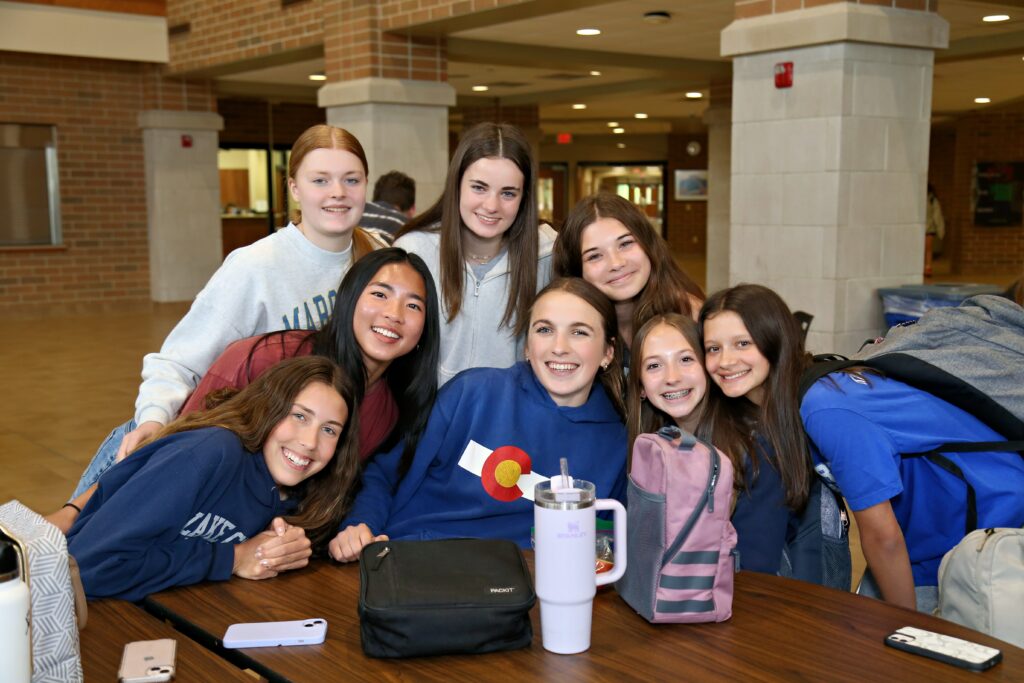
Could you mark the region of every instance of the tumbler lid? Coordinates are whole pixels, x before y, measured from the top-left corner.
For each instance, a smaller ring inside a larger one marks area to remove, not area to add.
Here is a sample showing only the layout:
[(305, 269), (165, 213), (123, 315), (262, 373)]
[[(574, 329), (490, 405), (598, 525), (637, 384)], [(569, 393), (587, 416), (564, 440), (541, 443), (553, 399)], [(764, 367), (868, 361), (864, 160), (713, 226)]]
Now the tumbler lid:
[(571, 487), (565, 488), (558, 487), (560, 477), (556, 475), (553, 479), (536, 484), (534, 492), (534, 502), (536, 506), (549, 509), (572, 510), (593, 507), (596, 499), (596, 490), (593, 483), (578, 479), (571, 479)]

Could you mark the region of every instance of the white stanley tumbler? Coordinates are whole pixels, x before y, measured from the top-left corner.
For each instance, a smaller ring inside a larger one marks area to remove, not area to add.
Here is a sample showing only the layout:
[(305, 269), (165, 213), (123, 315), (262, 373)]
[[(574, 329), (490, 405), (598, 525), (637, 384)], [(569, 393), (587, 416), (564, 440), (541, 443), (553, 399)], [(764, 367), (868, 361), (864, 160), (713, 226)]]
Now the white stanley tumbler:
[[(569, 487), (559, 488), (563, 478), (556, 475), (552, 480), (537, 484), (535, 488), (535, 558), (536, 592), (541, 602), (542, 643), (546, 650), (561, 654), (572, 654), (585, 651), (590, 648), (592, 608), (597, 586), (614, 582), (621, 578), (626, 568), (626, 511), (622, 504), (614, 500), (596, 500), (594, 483), (568, 478)], [(614, 510), (614, 566), (611, 572), (596, 574), (596, 554), (595, 543), (597, 510)]]

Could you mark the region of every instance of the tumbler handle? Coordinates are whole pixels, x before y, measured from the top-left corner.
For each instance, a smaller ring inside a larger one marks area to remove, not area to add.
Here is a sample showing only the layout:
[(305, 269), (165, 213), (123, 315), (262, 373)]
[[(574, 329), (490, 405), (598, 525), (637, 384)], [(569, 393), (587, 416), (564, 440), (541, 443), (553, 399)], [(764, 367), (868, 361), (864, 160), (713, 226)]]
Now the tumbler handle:
[(623, 575), (626, 569), (626, 529), (627, 525), (625, 508), (620, 502), (610, 499), (598, 499), (595, 503), (595, 510), (614, 510), (613, 529), (613, 557), (614, 565), (612, 571), (596, 574), (596, 585), (601, 586), (618, 581)]

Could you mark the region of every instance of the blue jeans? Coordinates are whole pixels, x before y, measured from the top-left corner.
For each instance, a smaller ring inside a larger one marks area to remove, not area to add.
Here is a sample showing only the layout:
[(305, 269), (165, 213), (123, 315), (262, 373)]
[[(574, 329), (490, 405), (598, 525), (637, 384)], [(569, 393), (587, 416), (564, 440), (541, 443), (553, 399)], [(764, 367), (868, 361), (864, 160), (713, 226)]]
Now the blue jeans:
[(99, 480), (100, 476), (115, 464), (117, 452), (125, 436), (137, 427), (136, 422), (132, 419), (127, 422), (115, 428), (102, 443), (93, 458), (84, 471), (73, 494), (72, 499), (80, 495)]

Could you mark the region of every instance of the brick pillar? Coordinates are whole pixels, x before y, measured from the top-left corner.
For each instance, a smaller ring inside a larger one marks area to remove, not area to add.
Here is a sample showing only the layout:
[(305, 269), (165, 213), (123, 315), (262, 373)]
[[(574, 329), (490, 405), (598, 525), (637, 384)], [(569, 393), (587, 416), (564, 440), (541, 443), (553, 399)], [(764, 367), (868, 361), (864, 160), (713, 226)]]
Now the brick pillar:
[(384, 32), (391, 19), (383, 14), (397, 9), (371, 0), (340, 0), (324, 8), (324, 43), (326, 71), (329, 82), (319, 90), (318, 104), (325, 109), (328, 123), (346, 128), (359, 139), (367, 154), (371, 180), (391, 170), (399, 170), (413, 177), (417, 184), (417, 206), (430, 206), (442, 192), (448, 160), (448, 108), (455, 104), (455, 91), (447, 82), (447, 57), (443, 38), (420, 38)]
[(729, 285), (730, 261), (731, 146), (731, 107), (732, 83), (721, 83), (712, 83), (710, 89), (709, 106), (704, 115), (703, 119), (708, 128), (708, 179), (706, 269), (706, 292), (711, 293)]
[[(722, 54), (733, 56), (731, 237), (729, 282), (756, 281), (776, 289), (793, 309), (803, 309), (815, 316), (808, 341), (811, 350), (850, 352), (884, 328), (877, 288), (921, 281), (934, 49), (948, 45), (948, 23), (925, 7), (925, 0), (892, 0), (891, 4), (841, 2), (771, 14), (771, 8), (803, 3), (738, 1), (736, 20), (722, 32)], [(773, 79), (777, 63), (793, 63), (793, 87), (777, 89)]]

